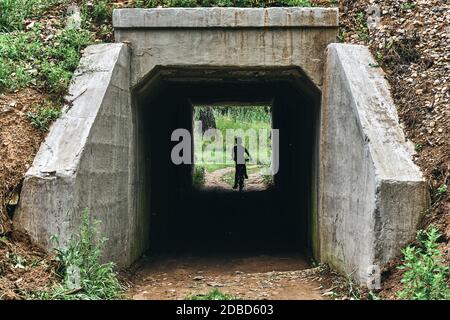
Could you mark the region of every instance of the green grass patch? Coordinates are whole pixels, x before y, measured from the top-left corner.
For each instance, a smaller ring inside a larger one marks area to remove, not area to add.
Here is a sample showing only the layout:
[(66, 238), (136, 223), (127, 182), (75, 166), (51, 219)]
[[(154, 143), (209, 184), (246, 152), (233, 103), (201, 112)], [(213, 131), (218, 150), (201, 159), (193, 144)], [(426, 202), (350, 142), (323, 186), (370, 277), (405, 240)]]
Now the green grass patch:
[(185, 299), (190, 300), (238, 300), (237, 298), (229, 294), (224, 293), (219, 290), (218, 288), (215, 288), (211, 290), (206, 294), (204, 295), (199, 294), (189, 296)]
[(134, 2), (136, 7), (149, 7), (149, 8), (161, 6), (164, 7), (269, 7), (292, 6), (311, 7), (314, 5), (308, 0), (138, 0)]
[(101, 264), (100, 260), (106, 239), (98, 239), (98, 227), (99, 221), (92, 220), (88, 209), (83, 211), (82, 221), (78, 233), (69, 242), (66, 249), (56, 250), (58, 259), (60, 266), (58, 273), (63, 283), (56, 286), (47, 291), (32, 293), (29, 298), (43, 300), (83, 300), (116, 299), (121, 298), (122, 292), (122, 287), (113, 268), (115, 264), (111, 263)]
[(24, 29), (24, 24), (26, 19), (42, 17), (44, 13), (57, 4), (67, 3), (69, 1), (63, 0), (0, 0), (0, 32), (10, 32)]
[(62, 95), (66, 92), (73, 73), (78, 65), (81, 55), (80, 53), (81, 49), (93, 42), (92, 33), (86, 30), (63, 29), (47, 42), (42, 41), (41, 35), (46, 27), (40, 24), (36, 24), (31, 30), (25, 31), (18, 31), (11, 33), (0, 33), (0, 92), (3, 90), (14, 90), (29, 86), (35, 86), (47, 89), (51, 93), (58, 95)]
[(27, 117), (28, 117), (33, 125), (38, 129), (42, 131), (48, 131), (50, 123), (57, 119), (61, 115), (62, 111), (58, 108), (52, 105), (51, 102), (47, 102), (42, 105), (34, 107), (35, 111), (30, 111), (26, 113)]
[(450, 267), (446, 265), (442, 252), (439, 249), (439, 245), (438, 241), (441, 236), (436, 228), (431, 228), (426, 231), (420, 230), (417, 235), (418, 246), (409, 246), (402, 250), (404, 257), (403, 262), (399, 269), (405, 270), (401, 281), (403, 285), (403, 289), (396, 294), (399, 299), (416, 300), (450, 300), (450, 289), (447, 283), (449, 277)]
[(202, 166), (195, 166), (194, 168), (193, 185), (197, 187), (199, 187), (203, 185), (205, 181), (205, 171), (206, 169)]

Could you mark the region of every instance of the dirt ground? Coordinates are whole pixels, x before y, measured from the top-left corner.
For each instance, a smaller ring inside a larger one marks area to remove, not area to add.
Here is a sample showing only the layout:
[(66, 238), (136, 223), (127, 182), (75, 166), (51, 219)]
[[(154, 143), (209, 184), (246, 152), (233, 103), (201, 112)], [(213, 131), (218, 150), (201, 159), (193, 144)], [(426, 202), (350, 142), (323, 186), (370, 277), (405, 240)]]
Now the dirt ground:
[[(202, 188), (205, 189), (219, 189), (224, 190), (233, 191), (232, 186), (223, 181), (223, 176), (231, 172), (234, 172), (234, 167), (229, 167), (217, 170), (211, 172), (205, 171), (205, 182)], [(248, 179), (245, 180), (245, 184), (244, 191), (259, 191), (267, 189), (267, 186), (259, 172), (248, 173)]]
[(241, 299), (253, 299), (276, 300), (280, 299), (295, 300), (322, 300), (327, 298), (329, 291), (321, 286), (319, 279), (312, 276), (314, 269), (309, 269), (308, 264), (302, 256), (296, 255), (256, 255), (254, 256), (191, 257), (168, 257), (156, 258), (145, 261), (136, 266), (136, 272), (131, 276), (132, 287), (127, 293), (128, 297), (135, 300), (179, 300), (194, 295), (200, 295), (205, 294), (214, 288)]
[(15, 231), (10, 234), (9, 240), (0, 237), (0, 300), (17, 299), (25, 299), (29, 293), (44, 290), (54, 283), (58, 281), (55, 271), (57, 264), (45, 251), (31, 243), (29, 236), (19, 232)]
[(6, 219), (6, 208), (9, 203), (16, 204), (17, 200), (16, 193), (25, 173), (31, 164), (38, 149), (45, 136), (44, 132), (40, 131), (34, 127), (26, 115), (34, 106), (42, 102), (45, 98), (44, 94), (32, 89), (26, 89), (16, 93), (0, 96), (0, 235), (10, 230), (9, 222)]

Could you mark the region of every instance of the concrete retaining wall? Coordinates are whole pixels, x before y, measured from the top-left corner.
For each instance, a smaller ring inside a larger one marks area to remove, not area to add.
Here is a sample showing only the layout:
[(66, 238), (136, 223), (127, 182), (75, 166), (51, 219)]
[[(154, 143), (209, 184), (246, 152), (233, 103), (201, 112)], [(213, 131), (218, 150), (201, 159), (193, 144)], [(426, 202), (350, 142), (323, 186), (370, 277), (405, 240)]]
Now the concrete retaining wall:
[(322, 95), (320, 150), (319, 209), (320, 260), (331, 264), (343, 273), (351, 274), (361, 282), (365, 282), (368, 276), (367, 271), (374, 265), (382, 266), (400, 253), (400, 249), (414, 238), (417, 225), (421, 215), (427, 208), (427, 188), (419, 170), (411, 159), (411, 150), (399, 125), (396, 109), (390, 95), (389, 88), (383, 74), (366, 47), (341, 44), (333, 44), (328, 47), (324, 85)]
[(36, 242), (49, 249), (55, 245), (49, 240), (54, 234), (59, 237), (60, 245), (64, 245), (78, 227), (83, 209), (89, 208), (93, 218), (101, 220), (100, 230), (102, 235), (108, 239), (104, 256), (122, 266), (128, 264), (136, 257), (134, 205), (129, 194), (134, 191), (130, 179), (133, 175), (133, 143), (132, 134), (129, 84), (130, 74), (129, 66), (130, 52), (125, 44), (103, 44), (87, 47), (69, 90), (69, 109), (52, 126), (24, 180), (19, 206), (14, 217), (14, 224), (20, 229), (25, 229)]

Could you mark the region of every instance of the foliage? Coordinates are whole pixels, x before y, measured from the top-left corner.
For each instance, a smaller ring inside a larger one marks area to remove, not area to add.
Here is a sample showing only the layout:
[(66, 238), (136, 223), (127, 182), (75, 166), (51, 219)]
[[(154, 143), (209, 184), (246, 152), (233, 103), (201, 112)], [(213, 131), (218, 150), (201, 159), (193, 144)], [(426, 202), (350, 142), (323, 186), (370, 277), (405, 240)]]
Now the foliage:
[(426, 231), (420, 230), (417, 235), (417, 239), (419, 243), (419, 247), (409, 246), (402, 251), (404, 255), (403, 263), (399, 268), (405, 271), (402, 278), (403, 289), (397, 293), (398, 299), (423, 300), (435, 300), (450, 299), (450, 289), (447, 284), (450, 268), (444, 264), (443, 256), (438, 247), (438, 241), (440, 235), (437, 229), (433, 227)]
[(308, 0), (141, 0), (136, 2), (136, 7), (159, 7), (157, 6), (166, 7), (271, 7), (290, 6), (294, 6), (311, 7), (312, 3)]
[(416, 6), (417, 5), (413, 2), (411, 1), (407, 1), (401, 4), (401, 9), (405, 11), (413, 10)]
[(436, 197), (441, 198), (447, 191), (447, 187), (448, 189), (447, 185), (444, 184), (442, 185), (437, 189), (436, 193)]
[(41, 292), (33, 294), (32, 298), (43, 299), (62, 299), (66, 300), (81, 299), (116, 299), (121, 297), (122, 288), (114, 271), (114, 263), (101, 264), (100, 260), (106, 239), (102, 239), (98, 240), (98, 233), (97, 228), (100, 221), (91, 221), (89, 209), (83, 210), (82, 222), (78, 234), (71, 239), (66, 249), (62, 249), (56, 250), (57, 254), (57, 259), (61, 266), (58, 272), (63, 281), (62, 285), (58, 286), (47, 292)]
[[(114, 0), (82, 0), (80, 5), (82, 18), (82, 30), (64, 29), (62, 19), (55, 19), (51, 22), (59, 29), (54, 37), (47, 38), (42, 37), (46, 26), (36, 21), (34, 26), (25, 28), (27, 21), (43, 16), (50, 9), (58, 5), (69, 3), (69, 0), (0, 0), (0, 92), (4, 90), (14, 90), (29, 86), (35, 86), (44, 88), (57, 96), (61, 96), (66, 92), (73, 73), (79, 61), (81, 49), (92, 43), (94, 30), (99, 38), (107, 38), (111, 33), (110, 23), (114, 6)], [(215, 6), (226, 7), (259, 7), (282, 6), (313, 6), (309, 0), (138, 0), (130, 4), (135, 7), (211, 7)]]
[(368, 41), (369, 39), (369, 30), (367, 24), (366, 18), (366, 14), (362, 11), (360, 11), (356, 16), (355, 23), (358, 36), (359, 39), (363, 41)]
[(231, 118), (236, 121), (243, 122), (251, 123), (256, 122), (266, 122), (270, 123), (271, 119), (270, 107), (268, 106), (218, 106), (213, 108), (214, 115), (217, 117), (226, 117)]
[(229, 294), (224, 293), (219, 290), (218, 288), (215, 288), (211, 290), (205, 295), (192, 295), (187, 297), (188, 300), (237, 300), (237, 298)]
[(194, 168), (193, 185), (198, 187), (203, 185), (204, 184), (205, 176), (205, 167), (201, 166), (195, 166)]
[(76, 68), (79, 62), (81, 49), (92, 42), (92, 33), (86, 30), (64, 29), (47, 43), (42, 42), (41, 34), (45, 26), (37, 24), (30, 30), (11, 33), (0, 33), (0, 90), (5, 89), (13, 90), (32, 85), (45, 88), (50, 92), (57, 94), (61, 94), (65, 93), (70, 82), (73, 72)]
[(48, 103), (37, 107), (37, 112), (27, 112), (27, 115), (33, 125), (40, 130), (47, 131), (50, 123), (57, 119), (61, 114), (61, 110), (57, 108), (52, 106), (52, 105)]
[(38, 17), (42, 15), (45, 11), (57, 4), (66, 2), (66, 0), (0, 0), (0, 32), (8, 32), (15, 31), (23, 29), (25, 20), (29, 18)]

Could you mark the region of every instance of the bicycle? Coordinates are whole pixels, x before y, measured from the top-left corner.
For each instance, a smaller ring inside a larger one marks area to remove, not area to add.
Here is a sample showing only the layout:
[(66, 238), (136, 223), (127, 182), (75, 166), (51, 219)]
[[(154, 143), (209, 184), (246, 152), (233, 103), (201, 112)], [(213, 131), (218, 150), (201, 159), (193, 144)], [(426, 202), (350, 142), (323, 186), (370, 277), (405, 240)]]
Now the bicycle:
[[(238, 191), (241, 192), (242, 192), (243, 189), (245, 184), (246, 164), (237, 164), (236, 168), (237, 172)], [(245, 162), (247, 162), (250, 160), (247, 158), (246, 157)]]

